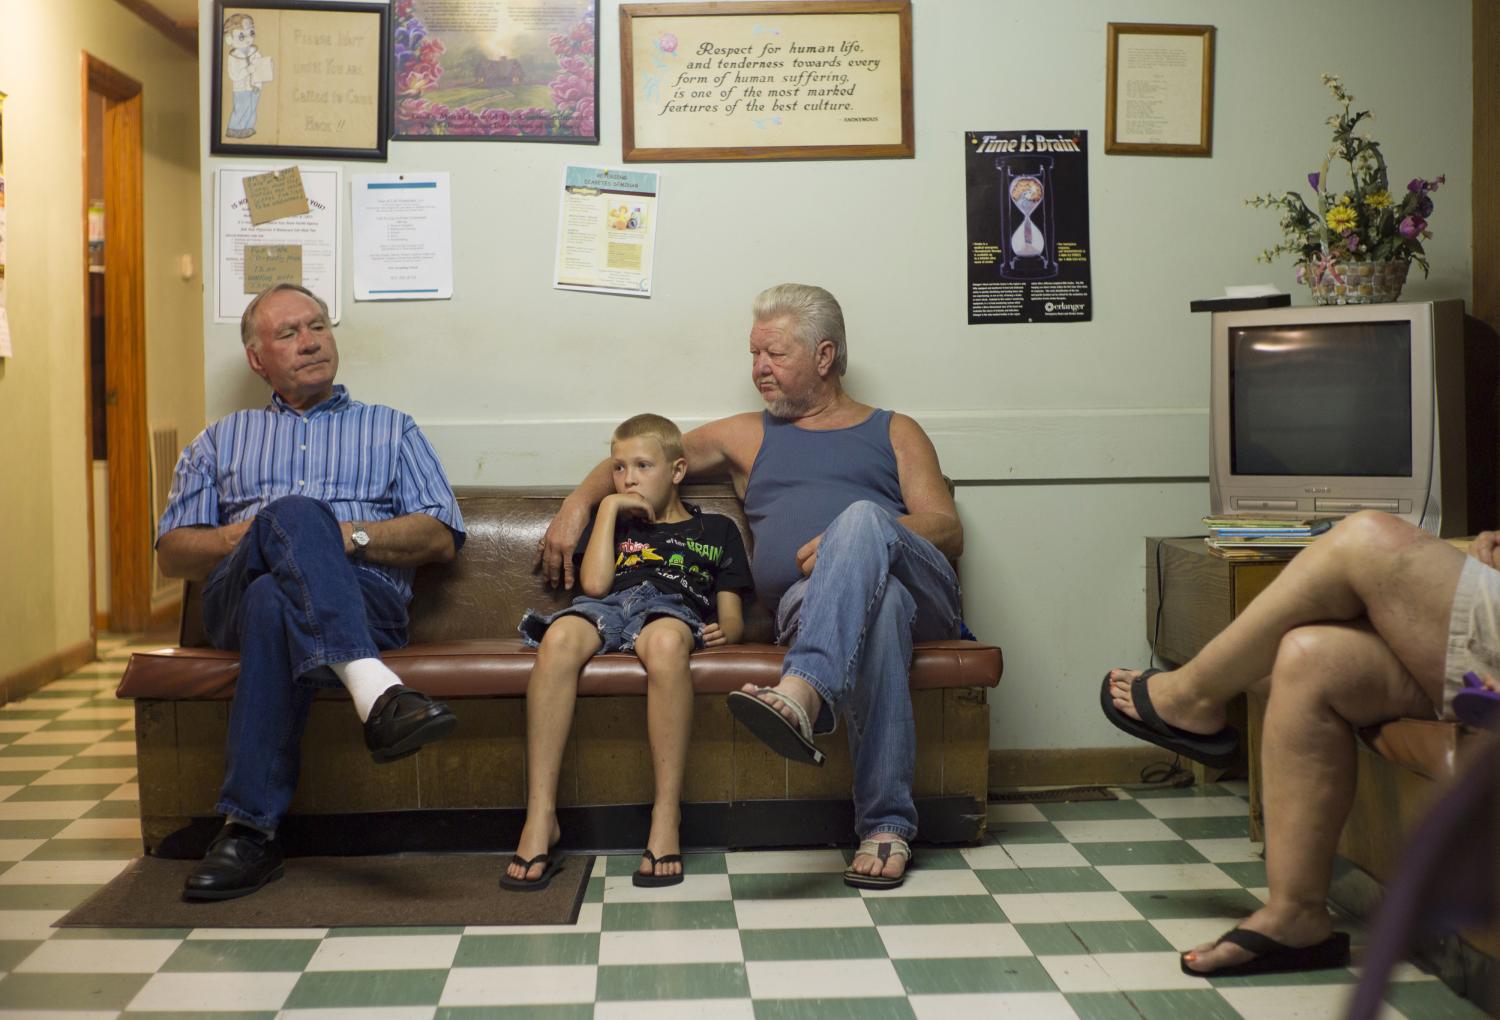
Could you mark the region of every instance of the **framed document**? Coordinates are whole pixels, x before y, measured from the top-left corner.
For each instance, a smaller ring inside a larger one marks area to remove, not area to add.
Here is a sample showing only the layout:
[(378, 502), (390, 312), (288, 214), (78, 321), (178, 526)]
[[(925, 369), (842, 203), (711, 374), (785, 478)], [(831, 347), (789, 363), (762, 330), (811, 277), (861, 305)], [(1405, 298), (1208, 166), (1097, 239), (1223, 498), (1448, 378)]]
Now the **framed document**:
[(385, 160), (387, 151), (389, 6), (385, 3), (299, 2), (268, 0), (215, 0), (212, 51), (210, 150), (216, 154)]
[(776, 2), (736, 2), (627, 4), (620, 7), (623, 157), (628, 162), (896, 157), (914, 156), (910, 0), (843, 0)]
[(1108, 24), (1105, 136), (1104, 151), (1108, 154), (1211, 156), (1212, 142), (1213, 74), (1215, 27), (1206, 25)]
[(597, 0), (396, 0), (391, 44), (393, 84), (392, 137), (398, 140), (535, 141), (598, 144), (596, 71), (598, 48)]

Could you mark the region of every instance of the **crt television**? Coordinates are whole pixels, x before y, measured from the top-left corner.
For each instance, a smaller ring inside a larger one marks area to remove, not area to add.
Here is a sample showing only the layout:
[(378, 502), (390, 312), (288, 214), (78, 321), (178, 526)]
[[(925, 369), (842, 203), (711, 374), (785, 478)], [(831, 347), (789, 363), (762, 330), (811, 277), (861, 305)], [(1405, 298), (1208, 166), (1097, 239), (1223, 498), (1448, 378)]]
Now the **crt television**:
[(1345, 306), (1287, 307), (1213, 314), (1210, 492), (1212, 513), (1269, 516), (1339, 516), (1365, 509), (1380, 509), (1404, 518), (1437, 536), (1463, 535), (1469, 531), (1469, 478), (1480, 446), (1492, 451), (1495, 422), (1467, 412), (1464, 316), (1461, 300)]

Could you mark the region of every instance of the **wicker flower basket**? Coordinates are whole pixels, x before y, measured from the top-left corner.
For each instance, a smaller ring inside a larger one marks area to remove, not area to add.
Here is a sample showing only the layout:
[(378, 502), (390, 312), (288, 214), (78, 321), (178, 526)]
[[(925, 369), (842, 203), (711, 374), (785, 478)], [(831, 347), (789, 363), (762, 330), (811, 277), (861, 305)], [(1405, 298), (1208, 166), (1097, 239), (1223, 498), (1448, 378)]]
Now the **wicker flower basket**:
[(1393, 302), (1398, 300), (1406, 279), (1409, 267), (1408, 260), (1389, 260), (1385, 261), (1355, 261), (1334, 263), (1315, 275), (1310, 285), (1315, 303), (1319, 305), (1343, 305)]

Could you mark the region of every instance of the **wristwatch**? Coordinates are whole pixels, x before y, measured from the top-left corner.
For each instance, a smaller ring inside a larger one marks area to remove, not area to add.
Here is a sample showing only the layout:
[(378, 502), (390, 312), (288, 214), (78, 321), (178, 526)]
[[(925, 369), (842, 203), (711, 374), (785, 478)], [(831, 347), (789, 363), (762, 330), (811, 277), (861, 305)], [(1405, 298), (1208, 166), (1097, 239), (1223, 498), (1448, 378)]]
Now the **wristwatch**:
[(355, 526), (350, 535), (355, 547), (352, 554), (355, 558), (362, 558), (369, 545), (371, 540), (369, 534), (360, 526)]

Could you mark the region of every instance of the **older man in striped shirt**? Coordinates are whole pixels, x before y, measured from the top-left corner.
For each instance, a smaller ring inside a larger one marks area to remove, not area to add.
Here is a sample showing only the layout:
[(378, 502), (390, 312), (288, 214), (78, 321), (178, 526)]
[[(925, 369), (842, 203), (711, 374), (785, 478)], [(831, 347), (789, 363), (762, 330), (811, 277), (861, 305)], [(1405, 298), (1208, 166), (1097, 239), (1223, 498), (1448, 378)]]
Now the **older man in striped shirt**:
[(343, 685), (363, 723), (365, 743), (378, 763), (396, 760), (451, 732), (457, 720), (446, 706), (404, 686), (380, 659), (379, 652), (404, 645), (412, 578), (417, 565), (452, 559), (465, 538), (460, 512), (439, 460), (411, 417), (389, 407), (359, 403), (335, 382), (339, 358), (324, 301), (300, 286), (282, 283), (257, 295), (244, 312), (240, 329), (248, 364), (274, 391), (265, 408), (234, 412), (208, 426), (184, 452), (176, 468), (170, 501), (159, 525), (157, 547), (164, 574), (203, 581), (204, 622), (214, 646), (240, 652), (241, 666), (230, 715), (225, 779), (217, 806), (227, 822), (185, 884), (185, 899), (221, 900), (253, 892), (282, 875), (282, 855), (274, 834), (296, 791), (303, 725), (317, 687)]

